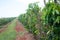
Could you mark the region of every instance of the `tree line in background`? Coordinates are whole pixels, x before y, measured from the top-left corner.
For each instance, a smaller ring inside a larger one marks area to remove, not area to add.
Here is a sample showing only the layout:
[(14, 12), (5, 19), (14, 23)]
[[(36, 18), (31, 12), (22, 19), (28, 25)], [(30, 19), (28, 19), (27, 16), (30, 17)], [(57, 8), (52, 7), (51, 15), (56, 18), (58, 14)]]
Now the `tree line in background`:
[(11, 17), (9, 18), (0, 18), (0, 28), (4, 27), (2, 26), (5, 25), (10, 22), (14, 19), (15, 19), (15, 17)]
[(60, 0), (49, 0), (46, 4), (46, 0), (44, 0), (45, 6), (43, 9), (40, 8), (38, 4), (38, 2), (29, 4), (28, 8), (26, 13), (19, 16), (18, 19), (25, 27), (29, 32), (33, 34), (36, 40), (60, 40), (60, 2), (59, 4)]

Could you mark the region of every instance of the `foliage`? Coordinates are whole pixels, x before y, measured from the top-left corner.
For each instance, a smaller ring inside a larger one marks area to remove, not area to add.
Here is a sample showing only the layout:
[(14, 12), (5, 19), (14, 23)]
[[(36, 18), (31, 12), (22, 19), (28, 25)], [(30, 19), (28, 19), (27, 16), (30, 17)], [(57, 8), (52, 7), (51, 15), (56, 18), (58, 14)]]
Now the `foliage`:
[(19, 19), (19, 21), (23, 23), (27, 29), (28, 30), (35, 35), (36, 34), (40, 33), (39, 32), (37, 28), (35, 26), (37, 23), (37, 14), (38, 14), (40, 9), (37, 3), (33, 3), (29, 4), (26, 14), (24, 14), (20, 15), (18, 19)]
[(40, 32), (41, 34), (40, 30), (41, 32), (40, 27), (40, 6), (39, 8), (38, 3), (30, 3), (29, 5), (26, 13), (19, 16), (18, 19), (25, 27), (29, 32), (33, 34), (36, 40), (40, 40)]
[[(60, 32), (59, 34), (60, 30), (60, 4), (55, 3), (53, 0), (49, 0), (49, 2), (44, 5), (46, 6), (42, 9), (42, 13), (40, 9), (40, 8), (37, 3), (33, 3), (29, 4), (28, 8), (26, 13), (19, 16), (18, 19), (21, 23), (22, 21), (22, 24), (26, 27), (24, 28), (28, 28), (26, 29), (35, 35), (42, 34), (45, 35), (44, 38), (41, 38), (41, 40), (60, 40), (60, 34), (59, 36)], [(41, 35), (39, 36), (42, 37)], [(44, 2), (45, 2), (45, 1), (44, 0)], [(42, 16), (41, 17), (41, 15), (42, 15)], [(42, 20), (42, 21), (41, 22), (41, 20)], [(41, 25), (42, 25), (42, 26), (41, 27)], [(42, 33), (42, 31), (43, 31), (43, 32)], [(45, 34), (43, 34), (43, 33), (44, 33)], [(37, 40), (38, 40), (38, 39), (37, 38)]]
[(14, 19), (16, 18), (14, 17), (10, 17), (12, 18), (0, 18), (0, 26), (4, 25), (10, 22)]
[[(51, 40), (60, 40), (60, 34), (59, 36), (60, 28), (60, 5), (58, 4), (56, 4), (53, 2), (49, 3), (47, 3), (45, 7), (44, 6), (42, 13), (43, 11), (43, 17), (42, 15), (43, 23), (44, 25), (48, 26), (44, 31), (46, 32), (48, 36), (48, 40), (50, 39)], [(48, 27), (48, 31), (47, 29)], [(44, 26), (44, 28), (45, 28), (45, 27)]]

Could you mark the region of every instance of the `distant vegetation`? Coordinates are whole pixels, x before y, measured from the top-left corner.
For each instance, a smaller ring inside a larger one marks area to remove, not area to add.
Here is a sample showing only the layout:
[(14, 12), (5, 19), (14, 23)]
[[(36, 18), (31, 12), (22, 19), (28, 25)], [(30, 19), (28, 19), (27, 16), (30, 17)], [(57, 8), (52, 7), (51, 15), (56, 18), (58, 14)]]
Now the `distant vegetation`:
[(10, 22), (14, 19), (16, 18), (14, 17), (10, 17), (12, 18), (0, 18), (0, 28), (2, 28), (2, 26)]

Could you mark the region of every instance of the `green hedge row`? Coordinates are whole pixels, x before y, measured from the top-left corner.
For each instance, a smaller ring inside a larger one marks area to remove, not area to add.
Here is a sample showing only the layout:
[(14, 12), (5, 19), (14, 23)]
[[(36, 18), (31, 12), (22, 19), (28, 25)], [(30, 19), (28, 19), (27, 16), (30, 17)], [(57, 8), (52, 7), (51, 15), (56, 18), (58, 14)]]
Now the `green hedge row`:
[(14, 19), (16, 18), (12, 17), (10, 18), (0, 18), (0, 26), (4, 25), (10, 22)]

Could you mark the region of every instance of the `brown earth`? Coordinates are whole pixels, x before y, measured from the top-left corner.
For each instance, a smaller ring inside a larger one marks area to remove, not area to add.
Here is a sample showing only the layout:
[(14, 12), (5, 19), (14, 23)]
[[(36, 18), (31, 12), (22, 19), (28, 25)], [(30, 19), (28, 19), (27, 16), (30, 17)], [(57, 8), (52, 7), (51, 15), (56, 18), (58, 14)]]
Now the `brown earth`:
[(22, 24), (18, 21), (17, 21), (15, 29), (17, 33), (16, 36), (16, 40), (34, 40), (34, 36), (26, 30)]

